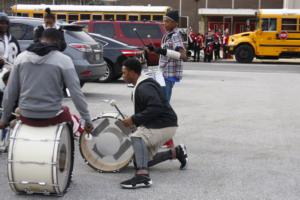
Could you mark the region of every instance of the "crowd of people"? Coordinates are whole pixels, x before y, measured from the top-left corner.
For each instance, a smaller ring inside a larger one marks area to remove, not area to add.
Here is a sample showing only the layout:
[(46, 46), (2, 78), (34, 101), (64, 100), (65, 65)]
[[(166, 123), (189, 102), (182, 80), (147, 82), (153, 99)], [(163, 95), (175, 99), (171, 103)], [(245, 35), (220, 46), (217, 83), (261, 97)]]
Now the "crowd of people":
[[(188, 35), (188, 50), (192, 51), (193, 53), (193, 61), (195, 62), (199, 62), (201, 61), (200, 56), (201, 51), (203, 51), (204, 58), (203, 59), (204, 62), (208, 61), (209, 62), (214, 59), (217, 60), (222, 58), (225, 59), (230, 58), (230, 56), (228, 50), (229, 29), (225, 29), (223, 32), (220, 30), (216, 30), (212, 31), (210, 28), (205, 34), (193, 32), (191, 28), (190, 29)], [(223, 56), (220, 55), (221, 51), (223, 52)]]

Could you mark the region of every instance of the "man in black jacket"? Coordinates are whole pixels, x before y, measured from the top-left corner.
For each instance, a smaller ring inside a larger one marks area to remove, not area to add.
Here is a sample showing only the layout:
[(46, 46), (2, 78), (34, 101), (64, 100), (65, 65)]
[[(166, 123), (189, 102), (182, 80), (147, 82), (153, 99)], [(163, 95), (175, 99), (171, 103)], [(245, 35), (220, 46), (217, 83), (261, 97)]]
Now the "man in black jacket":
[(121, 183), (121, 188), (131, 188), (148, 187), (153, 183), (149, 176), (148, 166), (150, 167), (164, 161), (177, 158), (181, 164), (179, 169), (185, 169), (187, 165), (187, 154), (185, 145), (182, 144), (172, 149), (162, 152), (157, 153), (159, 147), (174, 136), (178, 127), (176, 114), (166, 99), (162, 89), (158, 83), (153, 79), (141, 74), (142, 67), (139, 61), (133, 58), (124, 61), (122, 70), (123, 78), (125, 81), (134, 85), (133, 97), (132, 99), (134, 104), (135, 114), (123, 120), (123, 124), (127, 127), (132, 127), (136, 125), (137, 129), (131, 136), (132, 145), (134, 150), (135, 157), (136, 173), (134, 177)]

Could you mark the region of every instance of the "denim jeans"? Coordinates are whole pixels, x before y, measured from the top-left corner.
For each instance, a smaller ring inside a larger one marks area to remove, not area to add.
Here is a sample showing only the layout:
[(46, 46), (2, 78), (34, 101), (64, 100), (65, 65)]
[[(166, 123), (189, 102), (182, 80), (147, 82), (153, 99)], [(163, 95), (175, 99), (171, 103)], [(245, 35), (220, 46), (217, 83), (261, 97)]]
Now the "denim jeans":
[(172, 93), (172, 90), (175, 83), (174, 81), (170, 81), (165, 79), (165, 82), (166, 86), (164, 87), (163, 88), (165, 96), (168, 102), (170, 102), (171, 97)]

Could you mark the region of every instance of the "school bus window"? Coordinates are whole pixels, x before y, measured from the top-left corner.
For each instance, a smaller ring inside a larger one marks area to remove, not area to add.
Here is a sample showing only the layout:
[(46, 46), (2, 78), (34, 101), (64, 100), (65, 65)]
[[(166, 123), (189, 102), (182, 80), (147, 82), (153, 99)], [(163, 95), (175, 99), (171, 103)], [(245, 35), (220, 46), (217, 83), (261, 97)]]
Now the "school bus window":
[(153, 21), (163, 21), (163, 16), (161, 15), (153, 15)]
[(282, 21), (282, 25), (281, 30), (290, 31), (296, 31), (297, 29), (297, 19), (285, 18), (283, 18)]
[(117, 22), (118, 21), (126, 21), (126, 15), (116, 15)]
[(132, 15), (128, 17), (128, 20), (131, 21), (138, 21), (138, 16), (134, 16)]
[(33, 16), (35, 18), (43, 18), (43, 14), (41, 13), (34, 13)]
[(22, 13), (16, 13), (16, 16), (22, 16)]
[(277, 20), (275, 19), (262, 19), (262, 31), (276, 31)]
[(150, 21), (151, 20), (151, 16), (149, 15), (141, 15), (141, 21)]
[(57, 20), (67, 21), (66, 20), (66, 15), (62, 14), (57, 14)]
[(92, 18), (93, 20), (97, 20), (101, 21), (102, 19), (102, 15), (93, 15)]
[(71, 15), (73, 14), (69, 15), (69, 23), (71, 23), (75, 21), (78, 21), (78, 15)]
[(113, 21), (114, 19), (114, 15), (111, 15), (107, 14), (109, 15), (104, 15), (104, 20), (109, 20)]
[(22, 13), (23, 18), (24, 17), (28, 17), (29, 16), (28, 13)]
[(80, 14), (80, 20), (90, 20), (90, 14)]

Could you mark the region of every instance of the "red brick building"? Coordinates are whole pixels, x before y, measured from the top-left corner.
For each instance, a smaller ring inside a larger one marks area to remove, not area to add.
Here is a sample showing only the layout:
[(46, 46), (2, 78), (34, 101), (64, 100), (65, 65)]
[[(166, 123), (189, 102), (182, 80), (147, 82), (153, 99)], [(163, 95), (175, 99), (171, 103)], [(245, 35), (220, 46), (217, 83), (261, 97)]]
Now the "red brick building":
[(235, 33), (245, 31), (248, 29), (255, 29), (255, 10), (260, 9), (279, 9), (283, 8), (284, 0), (163, 0), (165, 1), (157, 0), (120, 0), (118, 4), (125, 5), (149, 5), (147, 4), (156, 5), (170, 6), (173, 8), (179, 10), (181, 1), (181, 10), (182, 16), (188, 16), (189, 20), (189, 24), (194, 30), (198, 30), (201, 32), (205, 32), (209, 28), (213, 30), (216, 29), (223, 29), (223, 25), (225, 28), (229, 28), (230, 32)]

